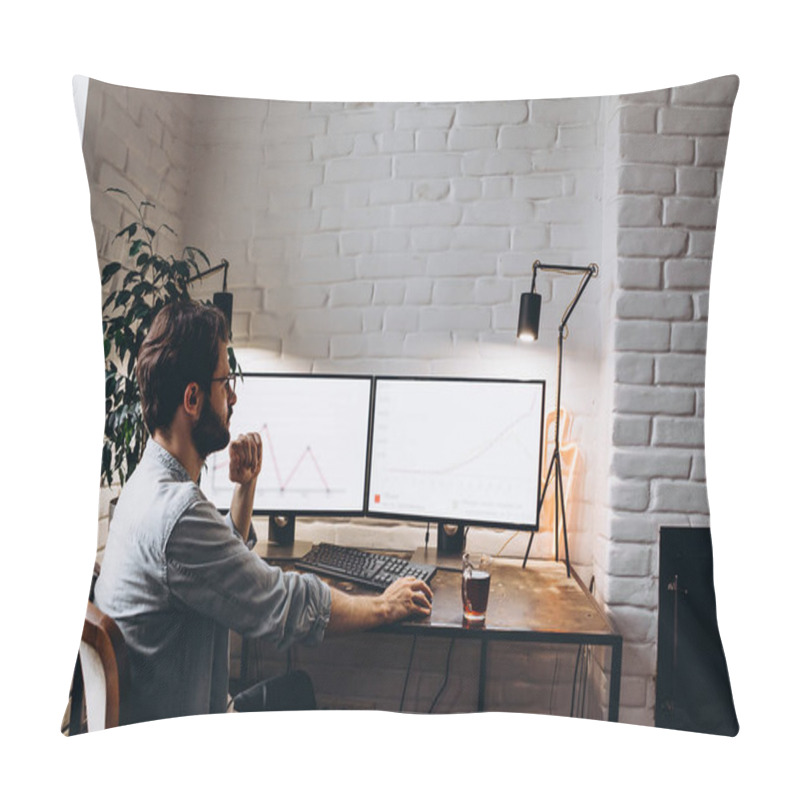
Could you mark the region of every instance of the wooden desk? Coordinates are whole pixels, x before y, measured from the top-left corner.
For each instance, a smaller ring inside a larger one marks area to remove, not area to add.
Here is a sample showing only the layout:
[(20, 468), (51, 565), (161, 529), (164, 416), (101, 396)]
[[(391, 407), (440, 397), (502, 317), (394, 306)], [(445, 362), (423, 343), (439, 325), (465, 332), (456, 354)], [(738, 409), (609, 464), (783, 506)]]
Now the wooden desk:
[[(453, 569), (447, 559), (442, 559), (445, 566), (439, 569), (431, 582), (434, 598), (431, 616), (420, 620), (410, 620), (375, 629), (382, 632), (455, 638), (464, 637), (478, 640), (481, 644), (478, 710), (484, 710), (487, 646), (490, 641), (511, 641), (604, 646), (611, 648), (611, 669), (609, 681), (609, 721), (618, 721), (619, 713), (622, 652), (622, 638), (572, 569), (572, 577), (567, 577), (564, 563), (529, 559), (525, 569), (512, 559), (496, 559), (493, 566), (486, 622), (482, 627), (469, 626), (463, 621), (460, 571)], [(419, 549), (410, 557), (414, 562), (436, 561), (435, 550), (426, 551)], [(351, 583), (342, 587), (351, 592), (359, 590)], [(282, 560), (283, 565), (289, 567), (292, 561)], [(265, 553), (271, 562), (272, 554)]]

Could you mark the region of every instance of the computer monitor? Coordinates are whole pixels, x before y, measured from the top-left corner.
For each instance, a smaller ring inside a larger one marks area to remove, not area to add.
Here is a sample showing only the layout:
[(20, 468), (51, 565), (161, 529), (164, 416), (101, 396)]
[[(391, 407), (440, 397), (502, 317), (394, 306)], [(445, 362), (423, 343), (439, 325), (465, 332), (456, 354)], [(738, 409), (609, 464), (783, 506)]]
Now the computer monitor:
[(375, 382), (367, 509), (368, 516), (468, 524), (493, 528), (537, 530), (538, 522), (545, 384), (540, 380), (376, 377)]
[[(236, 383), (237, 400), (231, 419), (231, 440), (246, 432), (258, 432), (262, 439), (263, 457), (254, 500), (254, 514), (297, 516), (361, 516), (364, 512), (372, 379), (367, 376), (290, 375), (285, 374), (245, 373)], [(229, 458), (227, 448), (210, 456), (201, 479), (201, 489), (222, 513), (229, 510), (234, 487), (228, 479)]]

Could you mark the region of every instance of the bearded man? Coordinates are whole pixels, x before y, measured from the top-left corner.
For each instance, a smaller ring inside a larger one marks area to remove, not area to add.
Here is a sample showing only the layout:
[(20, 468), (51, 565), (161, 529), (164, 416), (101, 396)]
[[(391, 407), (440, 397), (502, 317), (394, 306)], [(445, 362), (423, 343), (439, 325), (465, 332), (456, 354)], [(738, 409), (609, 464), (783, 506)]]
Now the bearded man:
[[(142, 460), (119, 496), (95, 590), (95, 604), (118, 623), (129, 653), (130, 687), (122, 699), (121, 722), (126, 723), (186, 715), (225, 712), (228, 704), (229, 629), (248, 637), (266, 637), (282, 648), (296, 642), (318, 644), (326, 633), (359, 631), (415, 615), (430, 615), (432, 592), (423, 581), (402, 577), (379, 595), (351, 596), (330, 587), (314, 575), (288, 572), (267, 564), (252, 551), (256, 538), (252, 523), (253, 500), (262, 462), (262, 444), (258, 433), (249, 433), (230, 443), (229, 422), (236, 402), (235, 376), (228, 372), (228, 327), (222, 313), (213, 307), (184, 301), (167, 305), (156, 316), (137, 356), (137, 374), (144, 418), (150, 436)], [(199, 480), (207, 455), (229, 445), (230, 479), (235, 485), (230, 511), (224, 519), (200, 489)]]

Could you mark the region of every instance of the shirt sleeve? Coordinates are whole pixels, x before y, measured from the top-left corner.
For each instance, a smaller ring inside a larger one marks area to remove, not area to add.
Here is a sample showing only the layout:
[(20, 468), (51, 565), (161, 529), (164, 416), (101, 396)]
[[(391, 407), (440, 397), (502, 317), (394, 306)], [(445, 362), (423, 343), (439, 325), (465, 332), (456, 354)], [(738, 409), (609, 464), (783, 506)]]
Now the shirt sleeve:
[(224, 520), (209, 501), (201, 500), (188, 508), (178, 519), (171, 532), (166, 545), (167, 582), (172, 596), (179, 602), (245, 636), (264, 636), (283, 649), (296, 641), (315, 645), (322, 640), (330, 615), (330, 588), (314, 575), (287, 572), (268, 564), (250, 550), (256, 539), (251, 525), (246, 545), (230, 520)]

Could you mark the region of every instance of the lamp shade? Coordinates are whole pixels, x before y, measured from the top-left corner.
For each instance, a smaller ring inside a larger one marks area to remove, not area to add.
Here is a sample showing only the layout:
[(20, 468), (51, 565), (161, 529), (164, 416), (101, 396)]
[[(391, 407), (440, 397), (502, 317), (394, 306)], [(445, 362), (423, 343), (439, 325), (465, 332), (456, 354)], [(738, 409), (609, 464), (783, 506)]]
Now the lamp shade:
[(533, 292), (530, 292), (521, 294), (517, 338), (519, 339), (529, 341), (538, 339), (539, 326), (541, 310), (542, 298), (540, 294)]
[(229, 335), (230, 337), (232, 325), (233, 294), (229, 292), (225, 291), (223, 292), (218, 292), (213, 295), (213, 305), (222, 311), (227, 322)]

